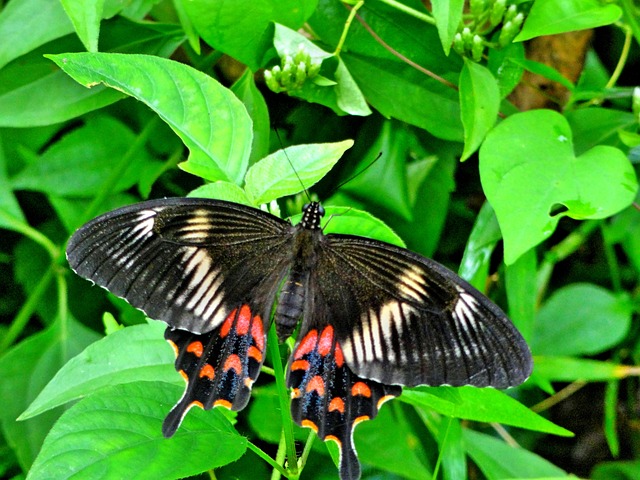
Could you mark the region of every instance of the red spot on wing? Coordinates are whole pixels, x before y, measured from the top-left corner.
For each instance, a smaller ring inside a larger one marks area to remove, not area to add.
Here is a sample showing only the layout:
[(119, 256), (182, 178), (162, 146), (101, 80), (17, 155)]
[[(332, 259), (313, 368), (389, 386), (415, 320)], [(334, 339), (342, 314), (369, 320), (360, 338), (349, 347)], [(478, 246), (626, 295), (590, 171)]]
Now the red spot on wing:
[(365, 383), (360, 381), (361, 382), (357, 382), (352, 386), (351, 391), (352, 396), (358, 396), (371, 397), (371, 390), (369, 386)]
[(341, 368), (344, 364), (344, 355), (342, 350), (339, 344), (337, 343), (336, 343), (334, 352), (334, 356), (337, 368)]
[(294, 399), (300, 398), (302, 395), (301, 391), (297, 388), (293, 388), (291, 394), (291, 398)]
[(329, 412), (336, 411), (340, 412), (342, 414), (344, 413), (345, 409), (344, 401), (339, 397), (334, 397), (331, 401), (329, 405), (328, 410)]
[(302, 370), (307, 371), (310, 366), (309, 362), (306, 360), (295, 360), (291, 365), (291, 370), (293, 371)]
[(264, 329), (261, 317), (259, 316), (254, 316), (253, 321), (251, 328), (251, 335), (257, 347), (262, 351), (264, 351)]
[(216, 406), (221, 406), (230, 409), (232, 408), (232, 403), (227, 400), (223, 399), (218, 399), (220, 400), (216, 400), (213, 404), (214, 408)]
[(199, 341), (194, 341), (187, 346), (186, 351), (190, 353), (193, 353), (196, 357), (200, 358), (202, 356), (204, 348), (202, 343)]
[(315, 375), (309, 382), (306, 387), (306, 392), (316, 391), (319, 396), (324, 396), (325, 392), (325, 385), (324, 381), (321, 376)]
[(263, 359), (262, 353), (259, 349), (254, 346), (250, 346), (247, 353), (248, 357), (252, 358), (258, 362), (262, 362), (262, 357)]
[(231, 354), (226, 360), (223, 368), (226, 373), (230, 370), (234, 370), (238, 376), (242, 374), (242, 364), (240, 359), (237, 354)]
[(215, 375), (214, 368), (209, 364), (205, 364), (201, 369), (199, 373), (199, 377), (201, 378), (206, 377), (212, 380), (213, 380)]
[(227, 336), (233, 325), (235, 316), (237, 311), (237, 309), (233, 309), (235, 310), (232, 310), (223, 323), (220, 332), (220, 336), (221, 338), (225, 338)]
[(248, 305), (244, 304), (240, 309), (239, 315), (237, 320), (236, 329), (238, 335), (243, 336), (249, 332), (251, 324), (251, 311)]
[(301, 359), (305, 355), (311, 353), (315, 349), (318, 339), (318, 334), (317, 330), (310, 330), (300, 343), (294, 354), (294, 359), (296, 360)]
[(323, 330), (318, 343), (318, 353), (323, 357), (330, 353), (332, 349), (333, 343), (333, 327), (329, 325)]

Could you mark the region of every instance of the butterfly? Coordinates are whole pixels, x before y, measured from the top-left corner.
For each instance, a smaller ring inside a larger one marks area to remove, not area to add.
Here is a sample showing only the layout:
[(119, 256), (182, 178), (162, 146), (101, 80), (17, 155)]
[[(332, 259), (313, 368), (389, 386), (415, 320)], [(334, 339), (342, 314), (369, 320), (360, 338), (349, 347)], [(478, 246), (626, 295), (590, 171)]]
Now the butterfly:
[(321, 439), (335, 441), (340, 448), (340, 479), (358, 479), (361, 471), (353, 440), (353, 430), (358, 423), (374, 418), (383, 402), (401, 394), (401, 386), (432, 385), (511, 387), (523, 383), (532, 371), (532, 358), (526, 342), (500, 308), (456, 274), (432, 260), (396, 246), (359, 236), (323, 233), (320, 223), (325, 211), (317, 201), (305, 206), (301, 220), (296, 226), (266, 212), (231, 202), (194, 198), (168, 198), (138, 203), (109, 212), (85, 224), (69, 239), (66, 256), (73, 270), (144, 311), (149, 317), (167, 322), (165, 337), (176, 352), (175, 369), (187, 380), (184, 394), (165, 419), (162, 430), (165, 437), (173, 436), (189, 409), (195, 405), (207, 409), (219, 405), (236, 411), (245, 408), (265, 358), (266, 335), (273, 321), (280, 341), (299, 331), (288, 363), (286, 384), (291, 391), (291, 412), (295, 423), (315, 430)]

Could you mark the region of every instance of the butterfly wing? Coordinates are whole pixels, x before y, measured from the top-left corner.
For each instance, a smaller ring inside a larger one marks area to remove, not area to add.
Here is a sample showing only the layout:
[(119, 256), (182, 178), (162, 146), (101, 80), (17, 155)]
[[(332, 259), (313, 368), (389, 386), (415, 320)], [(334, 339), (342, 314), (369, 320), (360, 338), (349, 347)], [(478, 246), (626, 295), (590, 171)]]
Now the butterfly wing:
[(199, 334), (208, 332), (221, 325), (233, 310), (251, 300), (252, 310), (269, 319), (271, 305), (290, 249), (292, 227), (286, 222), (264, 212), (233, 203), (203, 199), (175, 198), (148, 201), (122, 208), (100, 216), (79, 229), (70, 239), (67, 249), (67, 258), (74, 271), (126, 300), (152, 318), (166, 321), (170, 326)]
[(454, 273), (437, 263), (406, 250), (378, 241), (347, 235), (328, 235), (320, 246), (316, 283), (331, 317), (347, 364), (356, 375), (385, 384), (418, 385), (471, 385), (504, 388), (522, 383), (530, 375), (532, 368), (531, 354), (523, 338), (499, 307)]

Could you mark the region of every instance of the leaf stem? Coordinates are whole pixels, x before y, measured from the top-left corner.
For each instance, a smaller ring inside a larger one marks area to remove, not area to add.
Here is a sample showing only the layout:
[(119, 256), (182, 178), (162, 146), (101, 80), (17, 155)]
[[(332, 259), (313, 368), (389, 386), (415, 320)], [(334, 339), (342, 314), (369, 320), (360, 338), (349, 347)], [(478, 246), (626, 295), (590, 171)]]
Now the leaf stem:
[(339, 56), (347, 36), (349, 30), (353, 20), (357, 12), (364, 4), (364, 0), (361, 0), (353, 6), (350, 10), (350, 12), (344, 26), (342, 33), (335, 50), (333, 54), (336, 56)]
[(625, 37), (622, 49), (617, 63), (613, 73), (604, 88), (607, 89), (613, 88), (616, 84), (621, 74), (628, 59), (629, 54), (631, 46), (631, 41), (633, 37), (633, 33), (631, 28), (625, 25), (622, 29), (625, 33)]
[(250, 450), (271, 466), (281, 474), (286, 476), (286, 472), (282, 466), (278, 462), (274, 461), (271, 457), (258, 447), (249, 441), (247, 445), (249, 450)]
[(267, 342), (268, 353), (272, 363), (274, 371), (282, 421), (282, 425), (287, 454), (288, 466), (288, 470), (293, 469), (292, 473), (297, 475), (297, 461), (293, 431), (293, 422), (290, 412), (290, 401), (288, 392), (284, 378), (284, 373), (275, 326), (273, 323), (269, 330)]
[(637, 15), (635, 11), (635, 6), (633, 0), (621, 0), (620, 4), (623, 10), (623, 17), (632, 31), (637, 43), (640, 44), (640, 24)]
[(435, 26), (436, 22), (434, 18), (426, 13), (420, 12), (399, 2), (395, 0), (380, 0), (380, 2), (388, 5), (413, 17), (424, 22)]

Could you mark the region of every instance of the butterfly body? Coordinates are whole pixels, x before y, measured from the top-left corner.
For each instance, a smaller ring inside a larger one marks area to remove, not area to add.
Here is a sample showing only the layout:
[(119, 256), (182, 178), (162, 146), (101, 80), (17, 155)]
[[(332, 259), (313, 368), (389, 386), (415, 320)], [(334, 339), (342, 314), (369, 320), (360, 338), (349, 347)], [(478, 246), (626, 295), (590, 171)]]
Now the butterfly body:
[(401, 393), (400, 385), (471, 385), (504, 388), (524, 382), (532, 370), (531, 356), (524, 340), (499, 308), (457, 275), (435, 262), (398, 247), (370, 239), (350, 235), (324, 234), (319, 226), (325, 210), (315, 201), (305, 207), (301, 222), (295, 226), (265, 212), (229, 202), (203, 199), (165, 199), (145, 202), (110, 212), (88, 223), (74, 234), (67, 249), (68, 261), (77, 273), (112, 291), (152, 317), (168, 323), (165, 335), (176, 351), (176, 368), (188, 382), (183, 396), (169, 414), (162, 429), (166, 437), (174, 434), (187, 411), (194, 405), (207, 409), (217, 405), (240, 411), (246, 404), (265, 357), (266, 334), (272, 320), (281, 339), (288, 337), (300, 322), (297, 340), (288, 364), (287, 383), (292, 392), (292, 417), (298, 424), (314, 429), (322, 439), (336, 441), (341, 448), (341, 479), (359, 479), (360, 469), (352, 439), (353, 430), (360, 421), (374, 418), (383, 402)]

